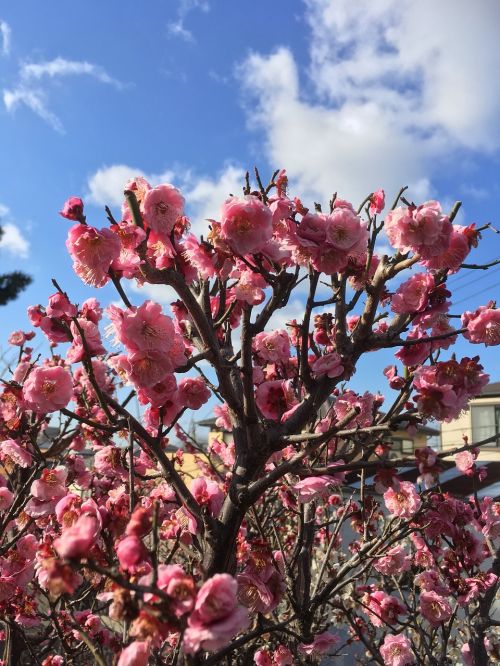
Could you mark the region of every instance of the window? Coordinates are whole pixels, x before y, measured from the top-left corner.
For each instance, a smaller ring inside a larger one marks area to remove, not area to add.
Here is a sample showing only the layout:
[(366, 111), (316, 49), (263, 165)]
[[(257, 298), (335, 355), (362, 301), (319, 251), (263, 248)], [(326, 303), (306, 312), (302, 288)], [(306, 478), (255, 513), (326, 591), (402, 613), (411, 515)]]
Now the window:
[(477, 442), (498, 434), (499, 436), (496, 441), (491, 443), (490, 446), (500, 446), (500, 405), (477, 405), (471, 407), (472, 423), (472, 442)]
[(392, 447), (391, 454), (395, 454), (399, 455), (404, 454), (412, 454), (414, 450), (414, 443), (412, 439), (393, 437), (391, 439), (392, 443)]

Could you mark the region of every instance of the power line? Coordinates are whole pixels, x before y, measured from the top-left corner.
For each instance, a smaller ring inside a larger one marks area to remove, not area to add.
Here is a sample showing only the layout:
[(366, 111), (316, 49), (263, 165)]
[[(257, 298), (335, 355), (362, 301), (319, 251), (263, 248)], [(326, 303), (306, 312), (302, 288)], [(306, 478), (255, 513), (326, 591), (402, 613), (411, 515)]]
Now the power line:
[[(470, 274), (467, 272), (462, 272), (458, 275), (452, 275), (450, 279), (447, 280), (447, 284), (451, 286), (450, 283), (454, 285), (458, 282), (462, 281), (464, 279), (468, 278)], [(494, 261), (498, 261), (500, 259), (500, 255), (489, 261), (485, 263), (490, 263)], [(463, 269), (465, 271), (470, 270), (472, 269)], [(484, 270), (488, 270), (490, 269), (486, 269)]]
[[(454, 302), (453, 305), (454, 306), (458, 305), (468, 300), (474, 296), (480, 296), (481, 294), (468, 294), (470, 295), (466, 296), (458, 301)], [(488, 290), (492, 288), (497, 287), (499, 286), (499, 282), (497, 280), (496, 282), (486, 286), (483, 290), (483, 293)]]
[(476, 283), (486, 278), (490, 278), (492, 274), (498, 272), (500, 269), (500, 265), (492, 270), (487, 272), (484, 274), (479, 276), (463, 285), (460, 285), (455, 289), (453, 285), (449, 285), (453, 294)]

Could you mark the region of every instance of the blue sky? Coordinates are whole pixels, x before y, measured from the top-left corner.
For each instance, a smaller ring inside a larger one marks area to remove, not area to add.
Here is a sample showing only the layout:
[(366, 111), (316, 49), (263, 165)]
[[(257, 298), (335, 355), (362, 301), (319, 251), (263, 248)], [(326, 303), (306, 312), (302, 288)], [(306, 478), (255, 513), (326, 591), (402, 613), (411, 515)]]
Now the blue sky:
[[(26, 306), (45, 302), (52, 289), (49, 278), (56, 277), (76, 302), (92, 294), (74, 275), (64, 247), (68, 224), (56, 214), (69, 194), (85, 197), (90, 224), (104, 226), (103, 203), (118, 206), (124, 181), (140, 171), (154, 182), (168, 180), (184, 189), (195, 230), (203, 230), (205, 217), (217, 215), (218, 204), (230, 192), (238, 192), (243, 171), (257, 163), (263, 173), (287, 167), (294, 192), (306, 201), (327, 200), (333, 191), (356, 202), (378, 187), (385, 187), (389, 197), (404, 183), (415, 201), (438, 197), (447, 208), (457, 199), (464, 201), (460, 223), (497, 224), (499, 188), (500, 90), (495, 84), (500, 66), (497, 38), (500, 25), (500, 5), (494, 0), (445, 0), (441, 2), (400, 0), (282, 0), (241, 3), (224, 0), (152, 0), (140, 4), (128, 0), (80, 3), (27, 1), (5, 4), (0, 11), (0, 166), (0, 214), (7, 233), (0, 247), (2, 271), (21, 267), (34, 277), (34, 284), (14, 303), (1, 311), (0, 343), (3, 350), (10, 330), (27, 327)], [(500, 295), (500, 270), (454, 278), (457, 309), (472, 308)], [(472, 256), (478, 263), (500, 257), (500, 237), (487, 232), (481, 246)], [(494, 351), (460, 344), (458, 355), (481, 353), (493, 378), (500, 379), (500, 363)], [(385, 387), (383, 377), (374, 375), (370, 358), (355, 376), (356, 389)], [(116, 298), (107, 287), (97, 295), (105, 305)], [(291, 304), (290, 317), (300, 314), (299, 298)], [(168, 301), (168, 294), (152, 290), (152, 297)]]

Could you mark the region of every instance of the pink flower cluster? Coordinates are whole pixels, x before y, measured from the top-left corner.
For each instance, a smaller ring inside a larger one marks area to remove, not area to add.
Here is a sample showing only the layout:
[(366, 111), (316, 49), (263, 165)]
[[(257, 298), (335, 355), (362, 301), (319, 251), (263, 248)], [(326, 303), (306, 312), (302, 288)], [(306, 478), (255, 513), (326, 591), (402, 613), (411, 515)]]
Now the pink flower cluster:
[(470, 358), (465, 357), (459, 362), (452, 360), (444, 362), (438, 362), (431, 366), (423, 366), (416, 371), (414, 376), (415, 400), (420, 413), (425, 417), (434, 418), (438, 420), (450, 421), (458, 416), (461, 411), (465, 409), (470, 398), (477, 396), (488, 382), (489, 376), (482, 372), (483, 368), (478, 362), (478, 357)]
[(390, 243), (402, 253), (412, 252), (419, 255), (423, 259), (427, 260), (445, 253), (450, 244), (453, 227), (448, 217), (443, 214), (440, 204), (436, 201), (429, 201), (419, 206), (401, 207), (395, 209), (388, 214), (385, 221), (385, 229)]
[(488, 346), (500, 345), (500, 310), (496, 308), (491, 303), (486, 306), (482, 306), (473, 312), (464, 312), (461, 318), (462, 327), (467, 329), (464, 333), (464, 337), (472, 343), (478, 344), (482, 343)]
[(215, 650), (227, 644), (234, 635), (248, 626), (249, 621), (247, 611), (238, 605), (237, 598), (237, 582), (227, 574), (217, 574), (204, 583), (197, 595), (193, 611), (188, 619), (188, 626), (184, 634), (183, 645), (187, 654), (194, 654), (201, 648), (211, 651)]

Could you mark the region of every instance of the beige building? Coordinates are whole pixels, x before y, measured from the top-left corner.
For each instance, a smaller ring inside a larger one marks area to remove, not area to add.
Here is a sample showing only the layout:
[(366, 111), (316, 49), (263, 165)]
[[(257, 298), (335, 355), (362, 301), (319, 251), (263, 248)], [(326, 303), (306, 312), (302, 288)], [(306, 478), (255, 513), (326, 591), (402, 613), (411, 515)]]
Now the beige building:
[(449, 423), (441, 423), (441, 447), (443, 451), (449, 449), (463, 445), (463, 436), (467, 436), (469, 443), (478, 442), (497, 434), (497, 440), (489, 444), (480, 447), (479, 461), (500, 461), (500, 382), (495, 382), (487, 385), (483, 390), (480, 396), (471, 400), (469, 404), (469, 409), (461, 414), (458, 418)]

